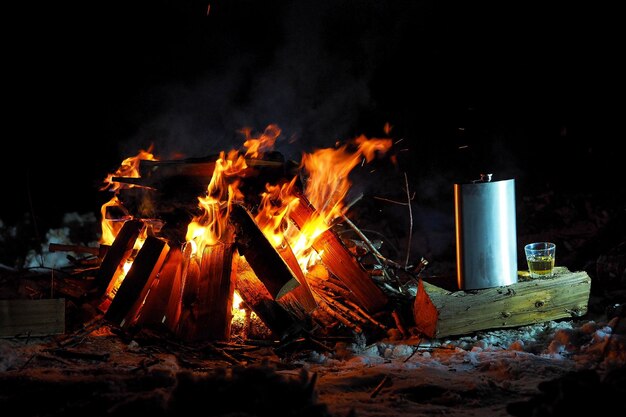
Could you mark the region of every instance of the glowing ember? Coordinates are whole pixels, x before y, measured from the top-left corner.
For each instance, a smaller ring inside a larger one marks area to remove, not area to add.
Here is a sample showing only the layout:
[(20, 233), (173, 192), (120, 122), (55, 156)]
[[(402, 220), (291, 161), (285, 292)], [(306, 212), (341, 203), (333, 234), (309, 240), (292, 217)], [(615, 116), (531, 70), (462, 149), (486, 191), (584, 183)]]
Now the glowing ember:
[(105, 293), (106, 297), (112, 300), (115, 296), (125, 278), (127, 274), (131, 268), (134, 260), (128, 259), (124, 264), (122, 268), (114, 278), (109, 285)]

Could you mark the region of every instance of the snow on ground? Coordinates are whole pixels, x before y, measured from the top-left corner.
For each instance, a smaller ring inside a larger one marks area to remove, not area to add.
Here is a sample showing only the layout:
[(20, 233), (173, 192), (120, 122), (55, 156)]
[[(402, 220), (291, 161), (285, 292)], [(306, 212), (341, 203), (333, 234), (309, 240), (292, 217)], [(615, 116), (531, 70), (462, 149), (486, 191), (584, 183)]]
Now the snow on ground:
[[(206, 415), (228, 415), (404, 417), (438, 415), (476, 417), (521, 415), (579, 415), (578, 411), (601, 411), (615, 406), (624, 408), (626, 349), (626, 334), (618, 317), (605, 323), (579, 319), (549, 322), (507, 330), (499, 330), (442, 340), (338, 344), (332, 352), (305, 351), (296, 358), (279, 358), (269, 349), (259, 350), (247, 368), (264, 370), (253, 378), (240, 368), (215, 359), (191, 370), (181, 359), (181, 354), (139, 340), (125, 341), (105, 326), (82, 340), (75, 348), (109, 354), (107, 360), (94, 361), (57, 357), (49, 349), (58, 346), (49, 339), (0, 340), (0, 403), (15, 404), (21, 397), (15, 386), (22, 386), (34, 396), (48, 395), (52, 404), (59, 396), (66, 395), (77, 404), (76, 393), (87, 391), (99, 402), (115, 400), (129, 407), (140, 407), (146, 400), (155, 407), (152, 417), (178, 415), (171, 411), (172, 398), (180, 395), (181, 387), (191, 384), (198, 393), (195, 401), (202, 403), (203, 395), (216, 395), (203, 386), (223, 386), (235, 377), (252, 379), (234, 394), (226, 392), (217, 397), (233, 395), (243, 401), (259, 401), (259, 384), (275, 384), (279, 378), (297, 383), (294, 393), (304, 391), (314, 381), (314, 404), (307, 403), (305, 408), (279, 409), (275, 399), (270, 400), (269, 410), (252, 414), (230, 414), (216, 409)], [(549, 401), (549, 411), (532, 413), (514, 406), (532, 401)], [(577, 412), (559, 413), (552, 409), (564, 399)], [(551, 384), (547, 381), (567, 381), (571, 377), (583, 391), (576, 394), (571, 382)], [(65, 415), (62, 407), (55, 411), (42, 414), (26, 412), (21, 415)], [(95, 414), (83, 403), (78, 410)], [(621, 382), (608, 384), (608, 374)], [(550, 394), (541, 397), (542, 388)]]
[[(338, 360), (331, 355), (313, 354), (305, 364), (306, 369), (319, 374), (318, 385), (320, 400), (328, 404), (335, 415), (347, 415), (353, 409), (358, 416), (407, 416), (432, 415), (467, 416), (508, 416), (507, 404), (526, 400), (537, 393), (540, 382), (562, 377), (568, 373), (588, 369), (598, 369), (604, 372), (622, 367), (626, 362), (624, 335), (612, 335), (616, 320), (609, 324), (596, 323), (592, 321), (577, 323), (572, 321), (550, 322), (508, 330), (498, 330), (455, 339), (428, 342), (418, 345), (391, 343), (380, 343), (370, 346), (347, 346)], [(375, 389), (382, 383), (379, 393)]]

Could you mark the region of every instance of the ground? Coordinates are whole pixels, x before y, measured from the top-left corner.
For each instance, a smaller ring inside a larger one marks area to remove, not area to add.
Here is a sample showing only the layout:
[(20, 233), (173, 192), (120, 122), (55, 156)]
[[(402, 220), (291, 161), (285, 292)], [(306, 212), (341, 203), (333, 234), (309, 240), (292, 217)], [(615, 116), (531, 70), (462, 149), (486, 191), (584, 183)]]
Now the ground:
[(0, 340), (0, 401), (4, 408), (23, 416), (109, 415), (120, 416), (139, 411), (155, 416), (185, 415), (196, 406), (203, 410), (203, 415), (226, 416), (424, 416), (428, 415), (479, 416), (577, 415), (582, 411), (604, 411), (616, 407), (625, 410), (622, 397), (626, 392), (626, 327), (622, 317), (617, 316), (607, 322), (585, 319), (550, 322), (508, 330), (499, 330), (446, 340), (410, 340), (399, 342), (380, 341), (372, 344), (339, 342), (331, 351), (302, 350), (279, 356), (272, 348), (238, 344), (185, 346), (145, 331), (128, 340), (106, 324), (91, 330), (56, 337)]

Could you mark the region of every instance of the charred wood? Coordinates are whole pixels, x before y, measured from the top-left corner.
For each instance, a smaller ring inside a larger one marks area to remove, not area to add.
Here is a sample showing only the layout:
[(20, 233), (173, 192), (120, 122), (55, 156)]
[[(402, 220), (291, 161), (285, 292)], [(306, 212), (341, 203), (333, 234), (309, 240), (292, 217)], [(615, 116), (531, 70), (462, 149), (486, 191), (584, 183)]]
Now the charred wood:
[(96, 275), (96, 285), (98, 289), (98, 294), (102, 295), (116, 275), (121, 273), (125, 262), (131, 255), (135, 242), (138, 237), (143, 226), (143, 222), (139, 220), (129, 220), (125, 222), (111, 246), (108, 250)]
[(133, 324), (139, 311), (152, 284), (161, 268), (164, 261), (169, 250), (169, 246), (165, 241), (155, 237), (149, 236), (145, 241), (142, 247), (137, 254), (130, 268), (104, 316), (106, 320), (121, 327), (125, 327)]
[(246, 260), (274, 299), (279, 299), (300, 285), (296, 277), (291, 269), (259, 228), (250, 213), (243, 207), (239, 205), (234, 205), (230, 217), (236, 229), (235, 239), (239, 252)]

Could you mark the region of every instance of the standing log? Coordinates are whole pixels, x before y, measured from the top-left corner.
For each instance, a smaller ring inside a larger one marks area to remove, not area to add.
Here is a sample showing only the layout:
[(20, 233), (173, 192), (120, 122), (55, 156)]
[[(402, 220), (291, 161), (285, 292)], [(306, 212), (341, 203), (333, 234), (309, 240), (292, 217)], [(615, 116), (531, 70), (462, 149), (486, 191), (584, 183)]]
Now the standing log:
[(184, 283), (188, 268), (192, 251), (192, 246), (190, 243), (186, 243), (183, 247), (181, 254), (181, 261), (176, 269), (170, 294), (164, 316), (162, 319), (163, 323), (173, 334), (177, 333), (182, 310), (183, 301)]
[(161, 268), (164, 261), (169, 250), (169, 246), (165, 241), (155, 237), (149, 236), (137, 254), (128, 272), (105, 314), (104, 318), (110, 322), (123, 327), (133, 325), (137, 315), (153, 282)]
[(187, 244), (185, 252), (186, 257), (183, 269), (182, 288), (180, 302), (180, 313), (177, 321), (176, 330), (176, 335), (184, 340), (192, 340), (195, 331), (197, 316), (197, 310), (200, 276), (200, 266), (198, 258), (186, 249), (191, 249), (191, 245)]
[(174, 249), (169, 251), (163, 266), (153, 283), (151, 288), (139, 313), (137, 319), (137, 325), (142, 325), (163, 326), (165, 321), (166, 311), (168, 307), (171, 294), (174, 292), (174, 286), (177, 276), (180, 272), (183, 257), (180, 249)]
[(122, 271), (124, 264), (131, 254), (135, 243), (143, 226), (143, 222), (139, 220), (128, 220), (123, 225), (111, 246), (109, 248), (100, 266), (96, 275), (95, 280), (98, 291), (98, 297), (109, 291), (110, 287), (114, 284), (116, 278)]
[[(384, 308), (388, 301), (387, 297), (373, 281), (365, 270), (352, 255), (334, 231), (327, 229), (313, 242), (313, 247), (320, 255), (323, 263), (333, 275), (337, 277), (351, 292), (358, 303), (370, 313), (374, 313)], [(290, 217), (300, 229), (315, 216), (316, 210), (306, 199), (303, 195), (299, 195), (300, 203), (296, 205), (290, 213)]]
[(258, 227), (250, 213), (244, 207), (234, 204), (230, 217), (236, 229), (235, 239), (240, 254), (245, 257), (259, 279), (264, 285), (274, 299), (279, 299), (300, 285), (294, 273)]
[(200, 267), (196, 327), (192, 340), (228, 340), (230, 336), (234, 287), (234, 280), (237, 266), (233, 264), (234, 244), (218, 244), (204, 247)]
[[(425, 291), (437, 310), (436, 331), (430, 333), (436, 338), (454, 335), (459, 335), (492, 328), (506, 328), (532, 324), (569, 317), (580, 317), (586, 313), (590, 292), (591, 280), (585, 271), (571, 272), (564, 267), (556, 267), (554, 278), (534, 279), (520, 277), (520, 281), (511, 285), (471, 291), (459, 291), (451, 292), (426, 282), (423, 283)], [(429, 325), (433, 320), (430, 307), (423, 308), (424, 300), (420, 302), (416, 296), (414, 311), (416, 325)]]

